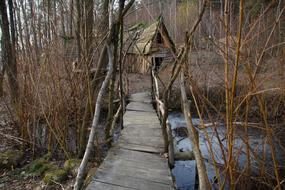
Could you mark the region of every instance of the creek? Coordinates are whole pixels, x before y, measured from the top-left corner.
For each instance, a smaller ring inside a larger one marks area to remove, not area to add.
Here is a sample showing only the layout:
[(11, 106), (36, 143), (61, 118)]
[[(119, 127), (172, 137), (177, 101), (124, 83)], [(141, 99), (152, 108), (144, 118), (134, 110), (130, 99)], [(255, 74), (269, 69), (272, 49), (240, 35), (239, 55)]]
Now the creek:
[[(207, 123), (204, 129), (199, 129), (200, 122), (200, 118), (192, 118), (193, 125), (198, 129), (199, 135), (199, 142), (201, 153), (204, 158), (208, 177), (214, 189), (218, 186), (216, 176), (220, 175), (222, 181), (225, 179), (222, 173), (225, 163), (223, 157), (223, 151), (226, 158), (227, 156), (227, 134), (226, 126), (222, 123), (211, 125), (209, 121), (205, 120), (204, 123)], [(241, 171), (246, 167), (248, 158), (247, 150), (249, 153), (250, 163), (252, 175), (257, 175), (260, 171), (260, 161), (264, 155), (265, 157), (265, 164), (266, 172), (270, 175), (274, 175), (270, 146), (267, 144), (268, 140), (262, 131), (256, 128), (248, 128), (248, 138), (245, 139), (244, 127), (241, 125), (236, 125), (234, 137), (233, 154), (237, 164), (238, 164), (237, 168)], [(172, 170), (172, 174), (175, 180), (178, 190), (193, 190), (198, 189), (197, 179), (196, 162), (195, 160), (176, 160), (174, 168)], [(174, 152), (192, 152), (192, 147), (188, 136), (185, 119), (181, 112), (171, 112), (168, 117), (172, 132), (174, 143)], [(284, 169), (284, 162), (282, 162), (285, 154), (279, 142), (273, 141), (275, 149), (279, 151), (276, 152), (276, 159), (279, 163), (280, 167), (280, 171)], [(216, 167), (214, 167), (213, 156), (215, 160)], [(248, 142), (249, 147), (248, 149), (245, 142)], [(227, 183), (225, 189), (229, 189)], [(222, 152), (221, 146), (224, 147)], [(210, 149), (211, 146), (212, 152)], [(248, 139), (248, 141), (244, 140)]]

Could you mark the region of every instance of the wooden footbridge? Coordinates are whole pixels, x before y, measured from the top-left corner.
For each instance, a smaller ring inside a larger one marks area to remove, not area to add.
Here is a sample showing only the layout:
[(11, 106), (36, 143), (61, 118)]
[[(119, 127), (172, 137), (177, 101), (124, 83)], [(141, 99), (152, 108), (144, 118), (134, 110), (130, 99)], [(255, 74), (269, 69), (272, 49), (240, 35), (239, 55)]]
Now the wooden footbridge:
[(118, 141), (115, 146), (110, 149), (107, 156), (97, 171), (91, 182), (87, 188), (87, 190), (165, 190), (173, 190), (174, 187), (167, 159), (162, 154), (164, 150), (164, 142), (160, 123), (157, 115), (152, 105), (152, 101), (150, 93), (139, 93), (131, 95), (129, 104), (127, 105), (124, 117), (124, 128)]

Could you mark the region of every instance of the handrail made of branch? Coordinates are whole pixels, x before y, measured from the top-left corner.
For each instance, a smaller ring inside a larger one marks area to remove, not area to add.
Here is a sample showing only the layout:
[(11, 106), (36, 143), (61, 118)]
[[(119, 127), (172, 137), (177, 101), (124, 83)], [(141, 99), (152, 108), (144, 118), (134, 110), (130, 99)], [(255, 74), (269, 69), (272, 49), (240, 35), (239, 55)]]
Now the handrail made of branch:
[[(165, 151), (168, 152), (168, 159), (170, 167), (174, 167), (174, 147), (172, 133), (169, 123), (168, 118), (167, 121), (166, 126), (162, 126), (163, 137), (164, 139)], [(165, 105), (161, 99), (160, 101), (158, 82), (158, 78), (155, 73), (153, 69), (151, 77), (152, 76), (154, 83), (154, 91), (153, 93), (155, 102), (156, 102), (157, 113), (160, 120), (161, 122), (163, 118), (164, 118), (166, 113), (166, 109)]]

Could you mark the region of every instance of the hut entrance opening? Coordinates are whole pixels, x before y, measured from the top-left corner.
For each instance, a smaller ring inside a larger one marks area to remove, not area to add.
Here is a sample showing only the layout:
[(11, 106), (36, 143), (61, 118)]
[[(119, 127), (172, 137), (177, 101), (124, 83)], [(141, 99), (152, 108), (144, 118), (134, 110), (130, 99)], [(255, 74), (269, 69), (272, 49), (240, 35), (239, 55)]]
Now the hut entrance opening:
[(158, 71), (163, 61), (163, 58), (161, 57), (155, 57), (154, 60), (155, 71)]

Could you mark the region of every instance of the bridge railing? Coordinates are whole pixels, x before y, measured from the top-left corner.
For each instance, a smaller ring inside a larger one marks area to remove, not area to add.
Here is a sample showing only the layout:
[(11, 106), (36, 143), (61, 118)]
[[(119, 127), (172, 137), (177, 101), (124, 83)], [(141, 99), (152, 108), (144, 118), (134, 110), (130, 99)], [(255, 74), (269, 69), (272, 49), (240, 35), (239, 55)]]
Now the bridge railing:
[(168, 109), (167, 107), (160, 97), (160, 92), (159, 88), (158, 77), (156, 73), (153, 68), (151, 73), (152, 89), (152, 93), (153, 99), (155, 103), (156, 109), (156, 111), (160, 120), (162, 126), (162, 130), (164, 141), (164, 149), (168, 154), (168, 159), (170, 167), (173, 167), (174, 165), (174, 147), (172, 133), (169, 121), (168, 120)]

